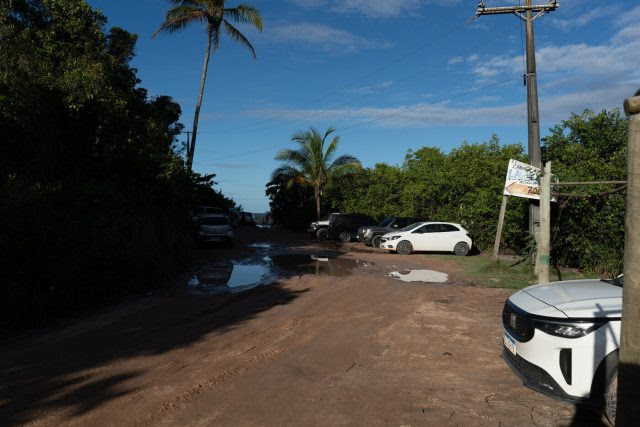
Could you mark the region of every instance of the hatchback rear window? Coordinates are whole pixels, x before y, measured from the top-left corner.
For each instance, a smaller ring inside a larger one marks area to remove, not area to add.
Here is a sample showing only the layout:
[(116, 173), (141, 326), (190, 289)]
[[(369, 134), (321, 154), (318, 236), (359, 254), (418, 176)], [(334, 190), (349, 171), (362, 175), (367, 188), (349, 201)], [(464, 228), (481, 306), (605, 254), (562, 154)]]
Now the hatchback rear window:
[(229, 224), (229, 220), (225, 217), (204, 217), (200, 219), (200, 223), (203, 225), (227, 225)]

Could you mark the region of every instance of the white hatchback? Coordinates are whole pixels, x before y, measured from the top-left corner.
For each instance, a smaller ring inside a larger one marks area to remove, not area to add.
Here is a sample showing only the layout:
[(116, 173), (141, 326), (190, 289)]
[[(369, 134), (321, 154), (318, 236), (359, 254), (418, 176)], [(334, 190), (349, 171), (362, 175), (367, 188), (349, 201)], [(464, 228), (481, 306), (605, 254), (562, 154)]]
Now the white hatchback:
[(439, 222), (418, 222), (410, 225), (398, 231), (391, 232), (384, 235), (381, 240), (381, 248), (407, 255), (417, 251), (452, 252), (457, 255), (464, 256), (468, 255), (472, 247), (472, 240), (467, 231), (460, 224)]

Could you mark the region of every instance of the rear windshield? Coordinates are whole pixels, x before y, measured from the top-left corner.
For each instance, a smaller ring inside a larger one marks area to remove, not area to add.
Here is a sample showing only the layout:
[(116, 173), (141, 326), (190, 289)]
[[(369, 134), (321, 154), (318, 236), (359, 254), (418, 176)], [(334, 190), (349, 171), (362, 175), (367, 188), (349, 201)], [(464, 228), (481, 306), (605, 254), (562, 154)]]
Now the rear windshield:
[(227, 225), (229, 224), (229, 220), (225, 217), (204, 217), (200, 219), (200, 223), (203, 225)]

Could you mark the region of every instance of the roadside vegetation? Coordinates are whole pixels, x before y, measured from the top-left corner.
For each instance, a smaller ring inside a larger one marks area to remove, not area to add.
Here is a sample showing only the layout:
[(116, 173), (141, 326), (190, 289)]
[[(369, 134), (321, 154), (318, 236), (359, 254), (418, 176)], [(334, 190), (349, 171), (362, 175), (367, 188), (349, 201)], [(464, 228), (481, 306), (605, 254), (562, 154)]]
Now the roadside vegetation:
[[(502, 144), (496, 135), (488, 141), (477, 143), (466, 142), (446, 154), (438, 148), (426, 146), (407, 153), (401, 166), (381, 163), (363, 170), (351, 180), (337, 185), (327, 185), (322, 202), (322, 212), (357, 212), (369, 215), (380, 220), (390, 215), (423, 217), (428, 220), (458, 222), (470, 231), (478, 248), (483, 251), (491, 248), (494, 242), (498, 214), (509, 158), (526, 162), (525, 150), (521, 144)], [(624, 245), (624, 218), (626, 199), (624, 188), (613, 189), (609, 186), (579, 186), (566, 190), (572, 194), (559, 195), (552, 209), (552, 261), (555, 266), (580, 268), (589, 274), (613, 275), (621, 271)], [(596, 113), (589, 111), (574, 115), (551, 129), (550, 135), (543, 140), (543, 161), (553, 161), (553, 173), (561, 181), (626, 180), (627, 121), (618, 110)], [(302, 229), (313, 219), (313, 192), (305, 188), (291, 188), (274, 179), (266, 188), (274, 218), (285, 226)], [(536, 248), (528, 230), (528, 201), (513, 197), (508, 202), (503, 233), (502, 251), (527, 257)], [(295, 212), (295, 219), (281, 213)]]
[(117, 299), (123, 295), (152, 287), (186, 262), (191, 243), (189, 208), (203, 202), (228, 207), (235, 204), (213, 188), (215, 175), (202, 176), (187, 170), (176, 139), (183, 128), (179, 122), (180, 106), (167, 96), (149, 97), (129, 63), (134, 56), (136, 36), (120, 28), (105, 30), (106, 18), (81, 0), (15, 0), (0, 3), (0, 146), (0, 286), (0, 328), (41, 324), (55, 315), (66, 315)]

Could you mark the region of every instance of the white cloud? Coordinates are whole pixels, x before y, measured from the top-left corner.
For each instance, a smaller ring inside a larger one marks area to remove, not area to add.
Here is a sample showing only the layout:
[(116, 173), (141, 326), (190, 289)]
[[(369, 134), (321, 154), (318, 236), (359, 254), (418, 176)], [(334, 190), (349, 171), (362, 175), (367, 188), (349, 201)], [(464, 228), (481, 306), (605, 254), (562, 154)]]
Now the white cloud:
[(395, 81), (386, 81), (374, 85), (358, 87), (353, 89), (347, 91), (353, 93), (366, 94), (371, 94), (379, 92), (390, 87), (394, 85)]
[(582, 13), (577, 13), (569, 19), (564, 19), (552, 18), (551, 22), (555, 27), (567, 32), (572, 29), (582, 27), (599, 18), (603, 18), (612, 15), (617, 12), (618, 8), (614, 6), (604, 6), (591, 9), (590, 11)]
[[(537, 49), (536, 54), (537, 69), (539, 76), (544, 74), (546, 78), (558, 79), (568, 74), (574, 77), (587, 76), (593, 80), (604, 80), (608, 79), (614, 82), (640, 77), (640, 70), (637, 66), (640, 62), (640, 27), (634, 23), (622, 29), (609, 41), (602, 44), (594, 45), (583, 43), (560, 46), (556, 45), (548, 45)], [(523, 73), (522, 56), (498, 55), (476, 62), (473, 71), (480, 80), (502, 75), (518, 75)]]
[[(526, 103), (521, 103), (493, 107), (463, 108), (440, 104), (421, 103), (389, 108), (366, 107), (362, 108), (316, 109), (305, 110), (297, 109), (281, 109), (253, 110), (249, 115), (290, 120), (299, 120), (307, 122), (311, 120), (329, 120), (335, 122), (338, 129), (354, 124), (371, 120), (376, 121), (365, 126), (392, 127), (408, 127), (509, 125), (524, 126), (526, 122)], [(625, 84), (605, 87), (590, 91), (583, 91), (559, 95), (540, 97), (541, 123), (552, 124), (565, 119), (572, 113), (580, 113), (586, 109), (597, 111), (619, 107), (623, 99), (636, 90), (634, 84)]]
[(321, 7), (337, 13), (355, 13), (374, 18), (389, 17), (396, 17), (408, 13), (413, 13), (428, 5), (450, 6), (459, 4), (462, 0), (288, 0), (291, 2), (305, 8), (317, 8)]
[(285, 42), (302, 44), (309, 47), (328, 52), (353, 52), (365, 49), (383, 49), (391, 47), (391, 43), (377, 41), (365, 38), (346, 31), (323, 24), (313, 23), (297, 23), (295, 24), (289, 24), (277, 25), (271, 28), (269, 33), (266, 39), (278, 42)]
[(450, 59), (449, 58), (448, 64), (451, 65), (452, 65), (463, 62), (464, 60), (465, 59), (461, 56), (457, 56)]

